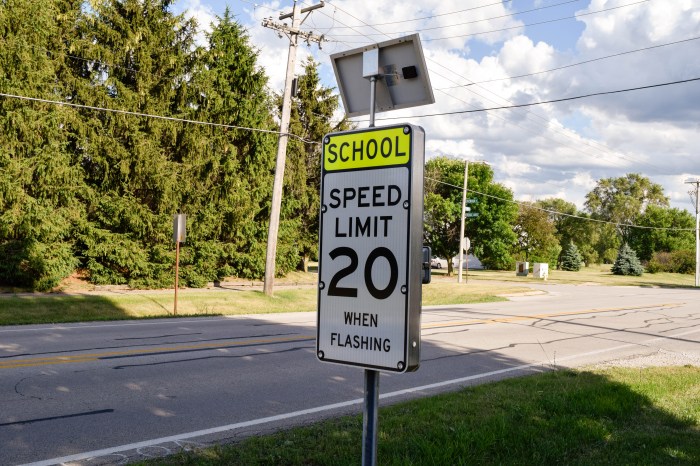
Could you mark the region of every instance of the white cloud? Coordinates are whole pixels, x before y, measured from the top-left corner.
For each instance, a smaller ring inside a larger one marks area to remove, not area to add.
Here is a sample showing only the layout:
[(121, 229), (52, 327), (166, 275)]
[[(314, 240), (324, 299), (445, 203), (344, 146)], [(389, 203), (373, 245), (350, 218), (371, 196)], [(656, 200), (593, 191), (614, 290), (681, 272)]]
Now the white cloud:
[(202, 0), (183, 0), (179, 6), (179, 8), (186, 12), (186, 16), (195, 18), (199, 27), (199, 33), (197, 34), (196, 41), (198, 45), (207, 45), (207, 40), (205, 32), (211, 32), (211, 24), (216, 22), (216, 15), (211, 6), (202, 3)]
[[(362, 36), (382, 31), (394, 37), (396, 33), (431, 28), (420, 33), (436, 100), (434, 105), (378, 115), (378, 124), (394, 124), (398, 120), (380, 121), (382, 117), (405, 116), (406, 120), (425, 127), (427, 153), (484, 159), (492, 164), (497, 179), (513, 189), (517, 199), (535, 199), (556, 196), (583, 206), (584, 197), (598, 179), (638, 172), (663, 185), (675, 207), (690, 208), (683, 194), (681, 176), (700, 176), (697, 159), (700, 142), (700, 84), (695, 82), (532, 107), (424, 118), (417, 115), (470, 110), (568, 97), (700, 77), (700, 62), (697, 58), (698, 40), (602, 59), (601, 57), (693, 38), (700, 32), (700, 5), (697, 0), (652, 1), (588, 15), (583, 14), (626, 5), (630, 0), (593, 0), (578, 12), (578, 20), (585, 25), (574, 49), (561, 50), (556, 42), (533, 41), (520, 21), (508, 16), (518, 1), (410, 22), (382, 24), (484, 6), (483, 0), (424, 0), (420, 2), (378, 2), (374, 0), (335, 0), (310, 14), (303, 27), (338, 41), (325, 43), (323, 49), (299, 47), (297, 72), (306, 54), (313, 54), (322, 65), (321, 74), (328, 86), (336, 87), (328, 54), (360, 46), (370, 40), (385, 41), (388, 36)], [(291, 11), (291, 1), (261, 3), (254, 7), (250, 2), (239, 3), (238, 19), (248, 26), (252, 43), (260, 50), (259, 64), (266, 69), (272, 90), (282, 90), (289, 40), (259, 25), (263, 17), (272, 16), (276, 21), (280, 11)], [(586, 64), (516, 79), (500, 79), (564, 66), (588, 60), (596, 60)], [(206, 13), (206, 0), (183, 0), (194, 10)], [(467, 34), (516, 27), (486, 35)], [(449, 36), (461, 36), (446, 40), (431, 40)], [(546, 3), (534, 0), (535, 7)]]

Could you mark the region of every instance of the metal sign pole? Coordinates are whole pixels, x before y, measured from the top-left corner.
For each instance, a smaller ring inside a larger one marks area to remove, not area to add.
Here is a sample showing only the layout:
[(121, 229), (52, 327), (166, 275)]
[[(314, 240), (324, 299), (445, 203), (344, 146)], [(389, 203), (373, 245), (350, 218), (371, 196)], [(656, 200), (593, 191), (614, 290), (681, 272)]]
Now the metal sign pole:
[[(377, 462), (378, 415), (379, 389), (380, 371), (365, 369), (364, 378), (364, 400), (363, 423), (362, 454), (362, 466), (376, 466)], [(369, 127), (375, 127), (375, 121), (376, 83), (377, 76), (370, 76), (370, 115)]]
[(179, 285), (178, 280), (179, 282), (179, 262), (180, 244), (179, 237), (176, 243), (176, 254), (175, 279), (174, 302), (174, 306), (173, 310), (175, 315), (177, 315), (178, 291)]
[(379, 383), (380, 375), (379, 371), (366, 369), (364, 376), (364, 399), (363, 424), (363, 433), (362, 450), (363, 454), (362, 463), (363, 466), (375, 466), (377, 462), (378, 413), (379, 391)]

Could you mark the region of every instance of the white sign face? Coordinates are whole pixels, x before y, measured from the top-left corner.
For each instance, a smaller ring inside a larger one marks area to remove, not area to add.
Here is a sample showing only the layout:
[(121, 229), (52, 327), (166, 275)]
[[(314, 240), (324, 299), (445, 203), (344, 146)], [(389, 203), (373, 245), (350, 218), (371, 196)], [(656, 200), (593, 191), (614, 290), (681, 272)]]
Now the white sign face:
[[(420, 264), (422, 260), (422, 178), (423, 153), (415, 154), (415, 138), (422, 144), (424, 139), (420, 127), (403, 126), (330, 134), (324, 140), (321, 203), (321, 226), (319, 256), (319, 297), (317, 351), (319, 360), (399, 372), (417, 369), (420, 343)], [(412, 168), (412, 163), (420, 163), (419, 180)]]

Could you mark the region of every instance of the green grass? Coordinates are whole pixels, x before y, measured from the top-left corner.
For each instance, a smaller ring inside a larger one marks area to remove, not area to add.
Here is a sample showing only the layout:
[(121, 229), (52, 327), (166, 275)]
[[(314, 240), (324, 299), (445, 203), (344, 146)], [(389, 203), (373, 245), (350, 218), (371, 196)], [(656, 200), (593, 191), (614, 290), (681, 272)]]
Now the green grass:
[[(173, 314), (174, 290), (146, 291), (108, 290), (98, 291), (82, 282), (65, 289), (73, 294), (55, 293), (20, 293), (16, 290), (0, 293), (0, 325), (50, 323), (169, 317)], [(611, 274), (608, 266), (594, 266), (583, 269), (579, 272), (551, 271), (547, 282), (530, 277), (517, 277), (514, 271), (490, 271), (470, 270), (467, 283), (458, 284), (455, 277), (446, 277), (446, 271), (433, 270), (433, 283), (423, 286), (423, 305), (465, 304), (500, 301), (505, 300), (504, 295), (521, 294), (530, 291), (527, 285), (535, 283), (555, 283), (673, 287), (694, 285), (694, 276), (664, 273), (656, 274), (645, 274), (640, 277), (625, 277)], [(179, 291), (178, 316), (200, 316), (312, 311), (316, 310), (316, 273), (295, 272), (284, 278), (276, 281), (274, 298), (248, 287), (244, 290), (228, 287), (205, 290), (190, 289)], [(261, 282), (248, 282), (247, 285), (261, 285)]]
[[(546, 283), (579, 284), (591, 284), (613, 286), (680, 287), (686, 286), (691, 287), (695, 285), (695, 275), (672, 273), (644, 273), (639, 277), (616, 275), (610, 272), (610, 265), (594, 265), (589, 267), (585, 267), (577, 272), (571, 272), (564, 270), (550, 270)], [(475, 270), (469, 270), (469, 278), (476, 280), (493, 280), (515, 282), (525, 285), (529, 283), (543, 283), (542, 279), (534, 278), (531, 274), (526, 277), (519, 277), (515, 275), (515, 271)]]
[[(550, 270), (546, 283), (541, 279), (534, 278), (531, 274), (526, 277), (517, 277), (514, 271), (469, 270), (469, 280), (480, 281), (501, 281), (516, 282), (523, 285), (531, 283), (591, 284), (613, 286), (675, 287), (694, 287), (694, 275), (685, 274), (663, 273), (650, 274), (645, 272), (640, 277), (616, 275), (610, 272), (611, 265), (595, 265), (586, 267), (577, 272), (557, 270)], [(446, 273), (433, 270), (433, 274), (438, 277)]]
[[(0, 325), (53, 323), (169, 317), (173, 316), (174, 290), (159, 291), (135, 291), (71, 294), (0, 294)], [(316, 287), (312, 285), (287, 286), (276, 289), (273, 297), (269, 297), (260, 291), (215, 288), (207, 290), (181, 290), (178, 294), (178, 316), (203, 316), (315, 311), (317, 304)], [(466, 287), (451, 281), (442, 281), (424, 286), (423, 305), (489, 302), (504, 300), (500, 295), (521, 293), (529, 291), (527, 287), (489, 283)], [(316, 278), (315, 274), (306, 275), (306, 283), (312, 283)], [(297, 276), (298, 283), (304, 283), (301, 277)]]
[[(595, 372), (563, 370), (472, 387), (458, 392), (402, 403), (380, 409), (378, 463), (384, 465), (539, 465), (543, 464), (572, 465), (700, 465), (700, 367), (682, 367), (635, 369), (618, 368)], [(361, 416), (350, 416), (326, 421), (265, 436), (248, 438), (240, 443), (177, 455), (143, 464), (150, 465), (355, 465), (360, 463), (362, 422)]]
[[(164, 292), (141, 292), (67, 295), (63, 294), (43, 295), (17, 295), (0, 297), (0, 325), (92, 321), (169, 317), (173, 316), (174, 298), (174, 291)], [(205, 291), (183, 290), (178, 293), (178, 316), (204, 316), (307, 311), (314, 310), (316, 305), (315, 288), (279, 290), (270, 298), (260, 291), (210, 290)]]
[(456, 278), (452, 279), (440, 279), (438, 278), (428, 285), (423, 285), (423, 305), (442, 305), (476, 303), (507, 301), (504, 295), (523, 294), (531, 291), (529, 287), (514, 284), (510, 285), (497, 284), (485, 282), (466, 284), (467, 283), (460, 284), (456, 283)]

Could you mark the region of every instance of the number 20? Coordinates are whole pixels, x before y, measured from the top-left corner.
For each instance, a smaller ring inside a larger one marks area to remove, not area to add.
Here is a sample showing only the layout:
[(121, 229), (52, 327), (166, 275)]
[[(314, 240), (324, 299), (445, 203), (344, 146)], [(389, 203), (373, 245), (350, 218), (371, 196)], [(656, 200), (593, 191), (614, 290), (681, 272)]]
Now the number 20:
[[(396, 287), (398, 279), (398, 266), (397, 261), (392, 251), (385, 247), (377, 247), (368, 255), (364, 269), (364, 276), (365, 284), (369, 293), (376, 299), (381, 300), (388, 298), (392, 294)], [(332, 278), (328, 290), (328, 296), (353, 297), (357, 297), (358, 288), (348, 287), (342, 287), (337, 285), (341, 280), (355, 272), (359, 263), (358, 257), (356, 251), (348, 247), (339, 247), (330, 251), (329, 255), (332, 260), (342, 256), (350, 258), (350, 264), (336, 272)], [(376, 260), (381, 257), (385, 258), (389, 264), (390, 270), (389, 284), (383, 289), (378, 289), (375, 285), (372, 278), (372, 269)]]

